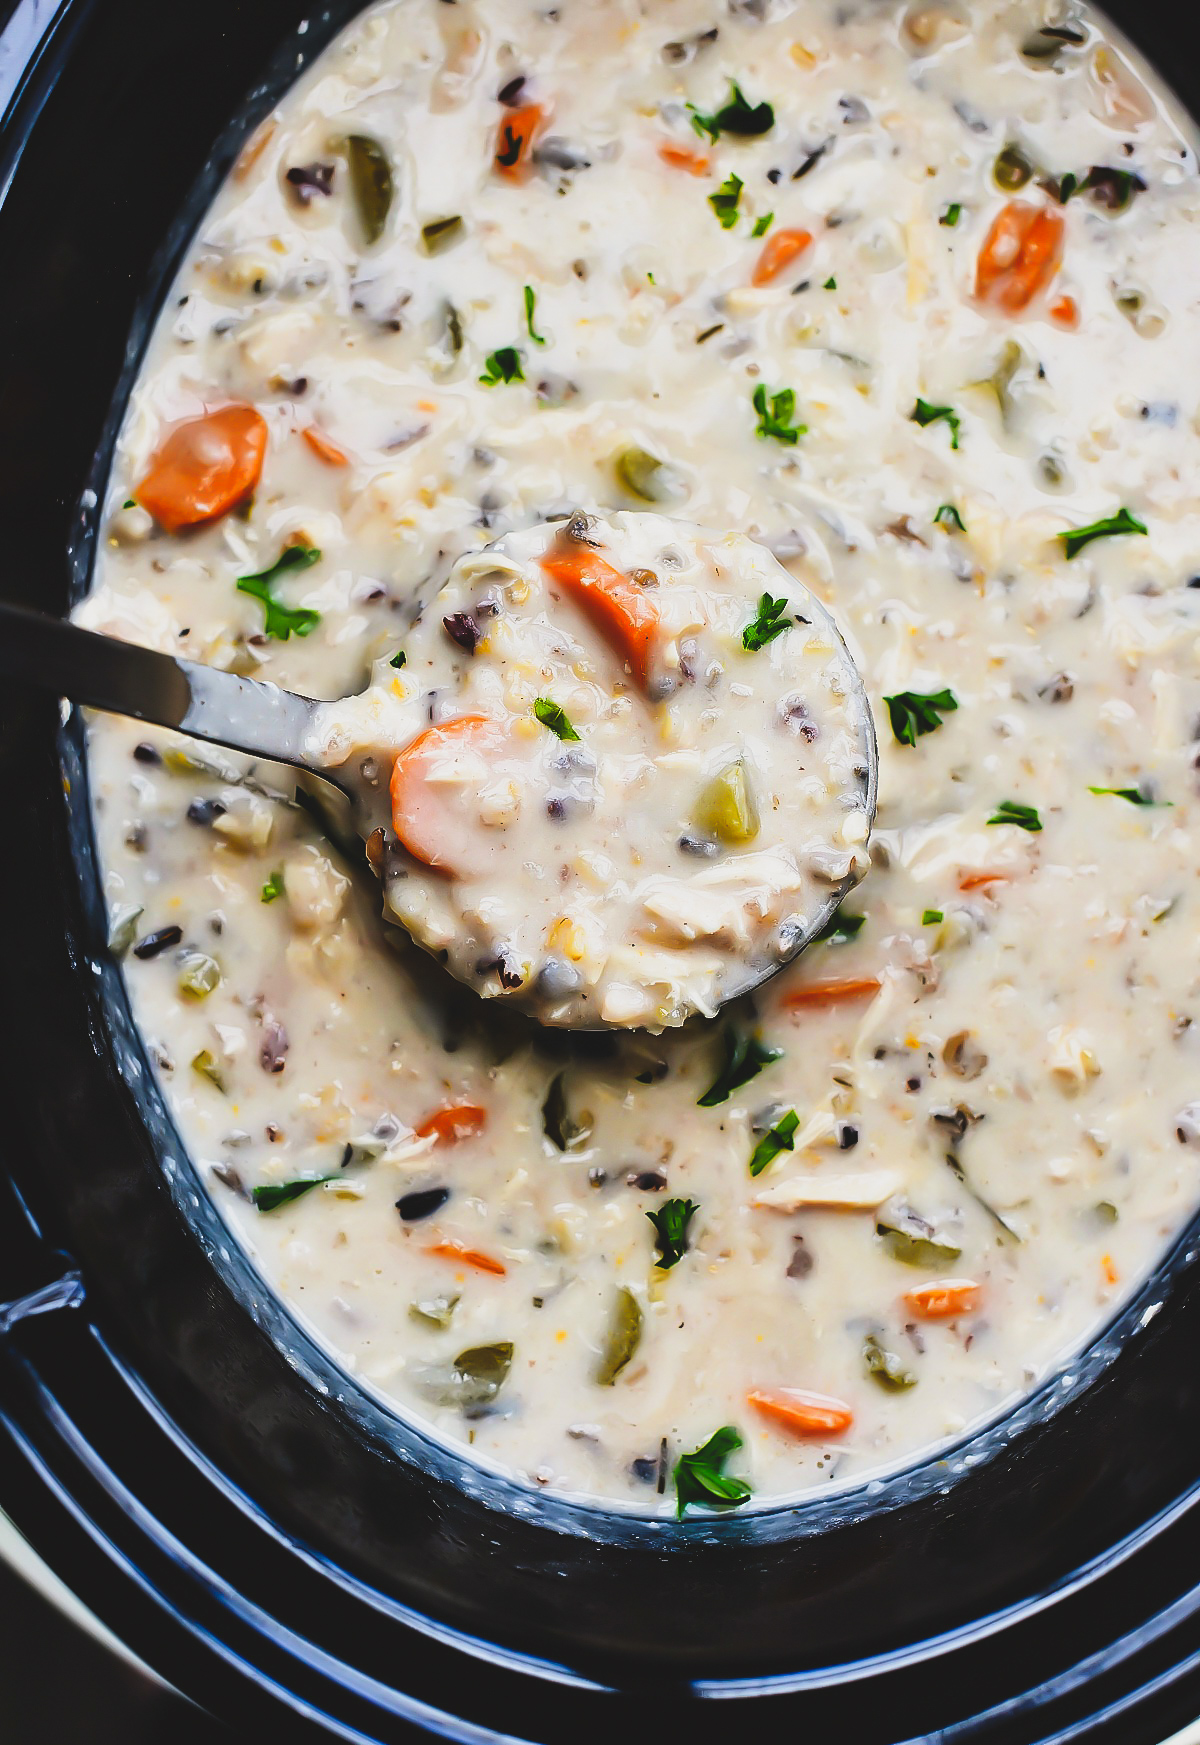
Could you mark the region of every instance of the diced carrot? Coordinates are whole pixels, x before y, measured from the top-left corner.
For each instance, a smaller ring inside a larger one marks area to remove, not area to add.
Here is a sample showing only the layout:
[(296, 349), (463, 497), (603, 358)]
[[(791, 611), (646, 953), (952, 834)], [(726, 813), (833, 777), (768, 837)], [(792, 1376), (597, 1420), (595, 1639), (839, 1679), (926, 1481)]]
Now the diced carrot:
[(1119, 1274), (1110, 1254), (1105, 1253), (1101, 1258), (1101, 1267), (1107, 1284), (1111, 1286), (1116, 1284), (1119, 1279)]
[(255, 487), (260, 477), (267, 444), (267, 424), (254, 407), (236, 402), (176, 425), (152, 457), (146, 474), (133, 496), (168, 532), (220, 516), (241, 502)]
[(796, 1436), (824, 1438), (841, 1434), (853, 1424), (853, 1413), (847, 1405), (834, 1398), (798, 1389), (784, 1388), (772, 1390), (752, 1390), (747, 1396), (748, 1403), (770, 1421)]
[(1079, 324), (1079, 310), (1075, 299), (1068, 295), (1063, 295), (1050, 304), (1049, 315), (1058, 324), (1070, 329), (1076, 329)]
[(435, 759), (451, 755), (457, 747), (475, 750), (489, 758), (500, 744), (502, 730), (494, 720), (480, 714), (462, 715), (426, 729), (407, 745), (395, 759), (390, 784), (392, 819), (395, 835), (408, 852), (428, 866), (451, 873), (455, 871), (447, 852), (446, 801), (429, 783), (430, 765)]
[(665, 140), (658, 148), (660, 158), (670, 166), (682, 169), (695, 176), (703, 176), (709, 173), (711, 162), (708, 154)]
[(543, 121), (545, 113), (541, 105), (527, 104), (506, 111), (499, 122), (494, 153), (494, 164), (498, 172), (512, 179), (526, 173), (533, 139)]
[(874, 995), (881, 985), (878, 977), (858, 977), (814, 982), (798, 987), (786, 996), (783, 1002), (785, 1007), (793, 1009), (819, 1009)]
[(565, 587), (601, 634), (628, 665), (644, 690), (649, 684), (652, 657), (661, 632), (658, 607), (646, 593), (591, 548), (581, 544), (559, 544), (540, 558), (542, 570)]
[(998, 882), (1009, 882), (1010, 874), (996, 871), (978, 870), (960, 875), (958, 886), (959, 890), (965, 893)]
[(507, 1269), (503, 1262), (483, 1252), (469, 1248), (455, 1241), (449, 1241), (430, 1246), (426, 1252), (496, 1276), (506, 1276)]
[(349, 464), (349, 456), (317, 426), (311, 424), (303, 427), (302, 436), (314, 454), (321, 460), (331, 466), (345, 466)]
[(1045, 288), (1058, 265), (1065, 228), (1061, 216), (1023, 201), (1011, 201), (1003, 208), (994, 221), (978, 257), (975, 288), (977, 298), (997, 305), (1012, 314), (1025, 309), (1036, 293)]
[(928, 1320), (948, 1319), (973, 1312), (978, 1306), (981, 1294), (981, 1287), (969, 1279), (947, 1279), (928, 1283), (915, 1287), (904, 1294), (904, 1302), (918, 1318)]
[(418, 1126), (415, 1131), (418, 1137), (435, 1136), (439, 1143), (455, 1143), (463, 1139), (473, 1137), (482, 1132), (486, 1123), (486, 1110), (479, 1105), (463, 1104), (443, 1108), (436, 1111)]
[(768, 284), (775, 278), (794, 260), (807, 249), (812, 240), (811, 234), (803, 229), (783, 229), (774, 233), (765, 243), (753, 273), (752, 284), (757, 287)]

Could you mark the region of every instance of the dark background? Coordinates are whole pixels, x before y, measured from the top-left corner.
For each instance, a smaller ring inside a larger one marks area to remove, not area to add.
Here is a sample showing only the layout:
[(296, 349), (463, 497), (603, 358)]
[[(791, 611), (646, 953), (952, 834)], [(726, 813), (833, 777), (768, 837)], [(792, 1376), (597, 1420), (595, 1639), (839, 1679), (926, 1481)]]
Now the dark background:
[(140, 1674), (65, 1616), (7, 1564), (0, 1559), (0, 1688), (4, 1694), (4, 1745), (167, 1745), (249, 1745), (243, 1736), (230, 1731), (187, 1701)]

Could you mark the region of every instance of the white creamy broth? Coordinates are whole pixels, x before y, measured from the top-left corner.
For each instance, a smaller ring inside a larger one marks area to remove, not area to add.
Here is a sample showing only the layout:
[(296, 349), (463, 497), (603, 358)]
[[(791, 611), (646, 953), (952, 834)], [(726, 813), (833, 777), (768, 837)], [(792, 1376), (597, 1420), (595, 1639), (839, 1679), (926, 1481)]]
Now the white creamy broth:
[[(334, 700), (376, 684), (465, 554), (558, 515), (646, 508), (757, 539), (837, 617), (863, 672), (880, 732), (880, 791), (871, 870), (828, 935), (739, 1009), (673, 1034), (558, 1040), (455, 984), (381, 918), (379, 884), (327, 842), (283, 775), (107, 719), (91, 723), (92, 788), (117, 950), (165, 1095), (207, 1185), (271, 1285), (364, 1384), (444, 1437), (540, 1486), (657, 1511), (704, 1500), (706, 1470), (738, 1480), (727, 1507), (844, 1482), (925, 1452), (1012, 1403), (1109, 1316), (1197, 1204), (1196, 973), (1198, 549), (1200, 197), (1192, 148), (1169, 109), (1083, 9), (1047, 16), (1033, 5), (571, 4), (396, 2), (370, 9), (308, 70), (255, 138), (199, 229), (146, 357), (117, 452), (96, 589), (79, 616), (99, 628)], [(677, 1463), (730, 1426), (704, 1462)]]

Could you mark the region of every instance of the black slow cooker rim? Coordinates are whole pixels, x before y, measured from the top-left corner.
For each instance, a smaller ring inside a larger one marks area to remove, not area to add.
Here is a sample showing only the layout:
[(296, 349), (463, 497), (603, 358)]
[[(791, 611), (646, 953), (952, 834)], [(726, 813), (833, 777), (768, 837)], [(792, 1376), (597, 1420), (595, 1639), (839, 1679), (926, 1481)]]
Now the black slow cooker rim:
[[(31, 1424), (37, 1422), (45, 1447), (56, 1447), (60, 1459), (68, 1462), (73, 1448), (78, 1443), (71, 1414), (58, 1408), (57, 1397), (48, 1385), (48, 1376), (57, 1374), (52, 1364), (57, 1360), (57, 1344), (68, 1339), (67, 1328), (87, 1327), (92, 1355), (102, 1350), (113, 1374), (127, 1387), (141, 1391), (144, 1404), (154, 1398), (154, 1390), (133, 1366), (118, 1354), (116, 1342), (108, 1343), (113, 1330), (104, 1331), (102, 1310), (94, 1314), (90, 1305), (82, 1314), (77, 1310), (71, 1315), (48, 1317), (45, 1323), (28, 1323), (38, 1335), (32, 1342), (38, 1346), (39, 1361), (35, 1364), (23, 1347), (19, 1352), (15, 1341), (0, 1347), (0, 1358), (14, 1385), (11, 1396), (6, 1389), (0, 1396), (0, 1400), (7, 1409), (12, 1398), (20, 1398), (26, 1417), (14, 1410), (6, 1410), (5, 1422), (11, 1434), (28, 1452), (28, 1457), (43, 1459), (46, 1473), (52, 1472), (52, 1464), (45, 1454), (37, 1454), (38, 1441), (31, 1433)], [(87, 0), (69, 1), (57, 11), (47, 38), (42, 41), (14, 105), (6, 117), (1, 137), (5, 140), (8, 164), (14, 168), (26, 139), (32, 134), (42, 107), (68, 59), (76, 36), (94, 8)], [(1112, 1572), (1113, 1565), (1128, 1561), (1166, 1530), (1168, 1517), (1184, 1518), (1189, 1510), (1195, 1492), (1190, 1489), (1152, 1519), (1143, 1522), (1138, 1530), (1128, 1535), (1122, 1548), (1110, 1547), (1077, 1572), (1072, 1585), (1079, 1589), (1092, 1585), (1103, 1585), (1102, 1577)], [(721, 1691), (763, 1694), (769, 1689), (777, 1691), (789, 1683), (828, 1684), (832, 1676), (844, 1682), (857, 1671), (871, 1670), (878, 1673), (884, 1662), (878, 1655), (858, 1669), (846, 1664), (801, 1677), (786, 1674), (735, 1681), (718, 1681)], [(1065, 1594), (1048, 1591), (1027, 1602), (1023, 1601), (992, 1618), (980, 1619), (963, 1631), (951, 1633), (959, 1647), (965, 1646), (966, 1636), (996, 1633), (1019, 1619), (1025, 1619)], [(1142, 1301), (1122, 1312), (1113, 1326), (1121, 1328), (1122, 1338), (1135, 1337), (1134, 1324), (1140, 1321), (1142, 1333), (1151, 1324), (1145, 1313), (1158, 1293), (1155, 1281), (1149, 1281)], [(194, 1464), (201, 1457), (195, 1445), (187, 1439), (164, 1411), (154, 1406), (160, 1429), (169, 1430), (169, 1438), (176, 1451)], [(1149, 1619), (1128, 1635), (1132, 1659), (1144, 1659), (1159, 1631), (1154, 1619)], [(143, 1561), (149, 1560), (152, 1554), (168, 1555), (171, 1545), (170, 1535), (144, 1523), (137, 1527), (143, 1535)], [(239, 1506), (247, 1520), (253, 1519), (257, 1531), (279, 1532), (267, 1514), (244, 1498)], [(426, 1712), (421, 1723), (441, 1731), (444, 1725), (460, 1737), (467, 1736), (461, 1720), (445, 1716), (439, 1721)], [(1196, 1256), (1187, 1237), (1177, 1245), (1171, 1266), (1187, 1270)], [(209, 1465), (210, 1482), (224, 1487), (229, 1496), (236, 1495), (236, 1488), (216, 1465)], [(928, 1655), (936, 1646), (934, 1637), (914, 1648), (904, 1650), (894, 1661), (918, 1652)], [(680, 1538), (708, 1538), (711, 1530), (708, 1523), (699, 1523), (696, 1529), (685, 1529)], [(1047, 1688), (1046, 1702), (1059, 1702), (1067, 1693), (1064, 1681), (1055, 1681), (1055, 1689)], [(1158, 1678), (1164, 1692), (1187, 1674), (1183, 1669), (1176, 1675), (1163, 1673)], [(224, 1659), (228, 1649), (218, 1633), (209, 1633), (209, 1645)], [(466, 1633), (439, 1627), (446, 1640), (465, 1645)], [(186, 1615), (186, 1608), (167, 1602), (167, 1611), (179, 1621)], [(498, 1643), (487, 1643), (480, 1651), (495, 1658), (501, 1653)], [(1120, 1341), (1107, 1354), (1097, 1369), (1102, 1371), (1117, 1354)], [(415, 1613), (409, 1628), (434, 1628), (432, 1619), (415, 1623)], [(123, 1507), (130, 1518), (138, 1514), (131, 1497)], [(90, 950), (80, 945), (81, 968), (86, 968)], [(62, 1326), (62, 1332), (42, 1338), (43, 1329)], [(707, 1681), (692, 1679), (691, 1689), (699, 1693)], [(246, 1677), (255, 1663), (251, 1654), (243, 1664)], [(26, 1502), (26, 1517), (32, 1520), (38, 1510)], [(999, 1437), (993, 1453), (1000, 1453), (1007, 1438)], [(82, 937), (96, 939), (94, 923)], [(73, 747), (67, 743), (67, 758), (73, 762)], [(74, 804), (79, 806), (83, 800), (76, 788)], [(0, 177), (0, 187), (7, 187), (8, 174)], [(1185, 1619), (1182, 1615), (1171, 1627), (1181, 1627)], [(952, 1736), (965, 1736), (956, 1725)], [(894, 1484), (910, 1475), (896, 1474)], [(71, 1361), (81, 1364), (82, 1358), (78, 1352)], [(66, 1393), (66, 1377), (58, 1383)], [(1184, 1614), (1189, 1621), (1193, 1613), (1189, 1607)], [(1020, 1701), (1028, 1706), (1029, 1696), (1021, 1696)], [(1111, 1656), (1117, 1649), (1111, 1643), (1108, 1651)], [(294, 1703), (299, 1700), (293, 1690), (290, 1700)], [(45, 1254), (40, 1253), (40, 1264), (45, 1265)], [(54, 1348), (54, 1357), (42, 1348)], [(715, 1693), (717, 1682), (707, 1687)], [(969, 1725), (982, 1727), (982, 1720)], [(65, 1486), (59, 1495), (69, 1494)], [(771, 1518), (763, 1514), (758, 1521)], [(375, 1732), (361, 1737), (376, 1737)], [(116, 1547), (116, 1535), (110, 1542)], [(1128, 1701), (1128, 1693), (1119, 1700)], [(76, 549), (86, 551), (86, 544)]]

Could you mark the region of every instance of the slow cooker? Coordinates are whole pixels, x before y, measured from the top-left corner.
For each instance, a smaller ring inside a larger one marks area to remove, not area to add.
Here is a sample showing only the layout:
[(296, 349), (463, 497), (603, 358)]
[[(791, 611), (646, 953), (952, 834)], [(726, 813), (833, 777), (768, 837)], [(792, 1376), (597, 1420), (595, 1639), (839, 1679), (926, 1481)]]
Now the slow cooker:
[[(35, 1547), (133, 1651), (193, 1699), (241, 1728), (288, 1726), (288, 1737), (564, 1741), (604, 1727), (638, 1740), (680, 1734), (702, 1745), (745, 1733), (815, 1732), (865, 1745), (917, 1741), (1160, 1741), (1200, 1712), (1200, 1241), (1198, 1220), (1098, 1338), (1005, 1418), (936, 1457), (837, 1495), (739, 1517), (653, 1522), (545, 1496), (481, 1471), (368, 1399), (267, 1293), (203, 1193), (163, 1107), (104, 939), (79, 718), (32, 692), (0, 701), (5, 844), (0, 860), (0, 960), (5, 990), (0, 1265), (0, 1500)], [(308, 16), (297, 0), (212, 0), (200, 11), (129, 0), (19, 0), (0, 33), (0, 517), (5, 593), (58, 614), (85, 588), (96, 534), (97, 492), (149, 324), (191, 229), (249, 130), (353, 10), (347, 3)], [(1121, 3), (1116, 21), (1187, 98), (1193, 20), (1167, 1)]]

